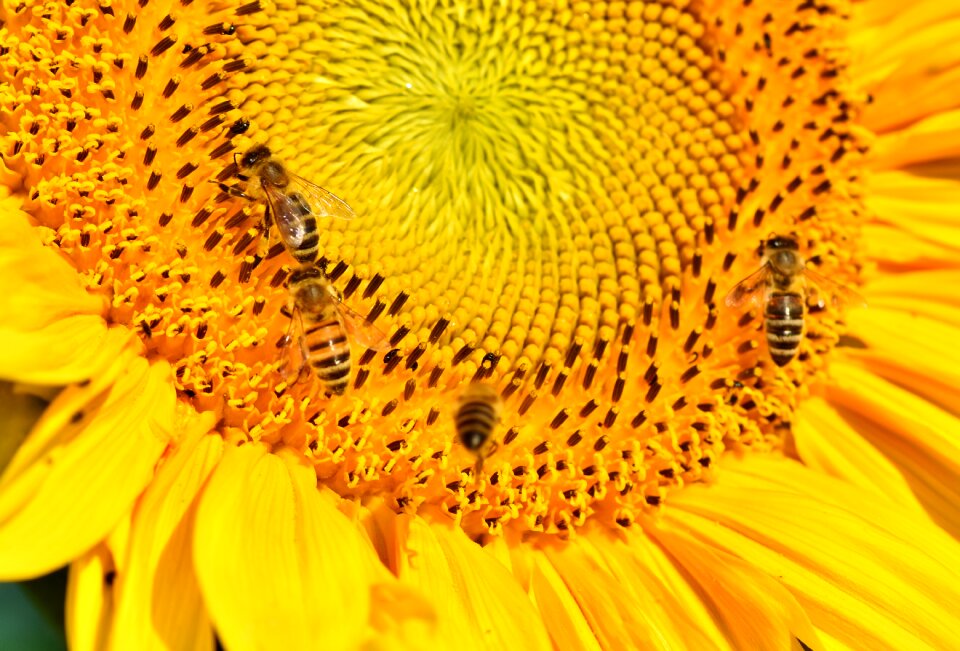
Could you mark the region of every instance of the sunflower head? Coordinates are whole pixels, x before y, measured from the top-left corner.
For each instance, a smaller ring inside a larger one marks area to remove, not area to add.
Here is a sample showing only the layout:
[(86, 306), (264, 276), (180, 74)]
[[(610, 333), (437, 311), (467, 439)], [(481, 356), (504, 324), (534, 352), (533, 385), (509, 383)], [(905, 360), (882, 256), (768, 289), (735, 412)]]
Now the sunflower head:
[[(845, 85), (841, 56), (822, 44), (837, 22), (836, 10), (775, 13), (763, 8), (629, 3), (530, 3), (475, 6), (444, 2), (428, 13), (417, 7), (351, 1), (332, 5), (184, 5), (169, 13), (152, 3), (128, 12), (74, 5), (11, 12), (3, 50), (31, 55), (4, 58), (3, 102), (8, 130), (0, 142), (7, 171), (32, 190), (26, 204), (45, 237), (77, 270), (88, 292), (103, 297), (107, 322), (134, 331), (145, 356), (170, 362), (179, 398), (200, 411), (213, 411), (225, 440), (293, 451), (314, 468), (319, 481), (348, 498), (380, 497), (399, 512), (435, 505), (475, 534), (506, 529), (567, 534), (591, 519), (625, 527), (659, 504), (670, 487), (706, 480), (723, 450), (780, 448), (798, 397), (818, 378), (843, 326), (840, 310), (811, 301), (797, 359), (780, 370), (764, 345), (762, 304), (740, 311), (722, 305), (724, 294), (761, 265), (756, 243), (793, 242), (808, 263), (847, 283), (856, 279), (857, 180), (853, 163), (864, 147), (850, 122), (860, 103)], [(343, 197), (358, 215), (350, 221), (320, 219), (317, 264), (342, 297), (340, 319), (381, 333), (385, 348), (369, 349), (348, 333), (351, 367), (347, 391), (326, 397), (314, 377), (300, 383), (282, 373), (291, 329), (289, 274), (294, 265), (264, 218), (263, 160), (273, 155), (273, 174), (296, 174)], [(502, 406), (484, 462), (456, 435), (457, 406), (469, 386), (484, 385)]]

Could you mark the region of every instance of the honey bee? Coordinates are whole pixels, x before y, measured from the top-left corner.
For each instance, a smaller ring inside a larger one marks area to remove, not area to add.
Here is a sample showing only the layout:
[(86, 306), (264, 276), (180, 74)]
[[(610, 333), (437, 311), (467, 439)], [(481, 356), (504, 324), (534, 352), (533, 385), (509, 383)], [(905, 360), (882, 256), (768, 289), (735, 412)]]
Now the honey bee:
[(756, 304), (762, 303), (764, 311), (764, 326), (770, 355), (776, 366), (783, 367), (795, 357), (803, 334), (805, 305), (808, 294), (807, 279), (812, 280), (814, 284), (832, 289), (839, 300), (863, 304), (863, 300), (853, 291), (810, 270), (805, 259), (800, 255), (798, 242), (795, 237), (779, 236), (774, 235), (761, 244), (762, 265), (758, 270), (735, 285), (726, 297), (725, 302), (728, 307), (738, 307), (748, 300)]
[[(319, 248), (318, 219), (329, 217), (348, 220), (355, 216), (354, 211), (345, 201), (321, 187), (288, 171), (265, 145), (256, 145), (246, 152), (236, 162), (239, 171), (236, 176), (245, 186), (230, 186), (220, 183), (220, 189), (231, 195), (251, 200), (265, 200), (267, 209), (263, 218), (267, 229), (271, 221), (275, 223), (284, 247), (300, 264), (309, 264), (317, 259)], [(250, 181), (254, 176), (260, 182), (251, 188)]]
[(458, 438), (462, 445), (477, 456), (475, 471), (479, 472), (482, 468), (484, 460), (495, 452), (500, 445), (492, 439), (495, 428), (499, 422), (503, 403), (498, 393), (490, 385), (479, 383), (471, 383), (461, 396), (455, 418), (455, 425)]
[(308, 365), (319, 379), (327, 392), (333, 395), (345, 394), (350, 374), (350, 339), (373, 350), (383, 350), (389, 345), (386, 335), (373, 325), (366, 323), (364, 317), (345, 305), (340, 294), (317, 265), (309, 264), (300, 266), (293, 271), (289, 279), (290, 303), (286, 309), (291, 320), (289, 331), (278, 345), (285, 350), (295, 341), (299, 344), (299, 364), (294, 382), (299, 381)]

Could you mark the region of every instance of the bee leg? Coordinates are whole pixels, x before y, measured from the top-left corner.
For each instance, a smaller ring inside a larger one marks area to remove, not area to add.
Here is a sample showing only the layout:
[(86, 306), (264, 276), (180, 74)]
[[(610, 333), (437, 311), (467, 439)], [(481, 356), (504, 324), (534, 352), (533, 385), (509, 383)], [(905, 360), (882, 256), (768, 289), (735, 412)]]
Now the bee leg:
[(249, 200), (253, 200), (254, 198), (245, 193), (241, 187), (236, 185), (231, 186), (222, 182), (214, 181), (210, 181), (219, 187), (221, 191), (230, 196), (242, 198)]
[(275, 238), (275, 231), (271, 227), (272, 221), (272, 217), (269, 204), (266, 204), (263, 217), (259, 229), (261, 234), (260, 241), (258, 248), (258, 254), (263, 258), (268, 259), (271, 257), (270, 253), (277, 242)]

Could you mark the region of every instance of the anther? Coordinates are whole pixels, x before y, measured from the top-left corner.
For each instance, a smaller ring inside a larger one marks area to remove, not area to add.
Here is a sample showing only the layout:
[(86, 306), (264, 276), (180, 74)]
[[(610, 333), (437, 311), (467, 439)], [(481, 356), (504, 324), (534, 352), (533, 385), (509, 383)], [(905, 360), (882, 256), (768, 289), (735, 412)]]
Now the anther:
[(548, 362), (543, 362), (540, 366), (534, 380), (534, 385), (536, 389), (540, 389), (549, 373), (551, 366)]
[(370, 298), (379, 288), (384, 280), (384, 277), (377, 272), (369, 281), (363, 293), (363, 298), (366, 299)]
[(170, 120), (172, 123), (176, 123), (180, 121), (188, 115), (193, 109), (192, 105), (182, 105), (170, 116)]
[[(327, 273), (327, 278), (332, 282), (336, 281), (347, 271), (348, 267), (346, 263), (341, 260), (335, 266), (333, 270)], [(282, 250), (282, 243), (281, 246), (281, 252)]]
[(391, 316), (395, 316), (402, 308), (408, 298), (408, 294), (401, 292), (394, 300), (390, 306), (388, 313)]
[(588, 416), (599, 407), (595, 400), (591, 399), (580, 410), (579, 415), (582, 419)]
[(608, 445), (609, 441), (609, 437), (606, 435), (601, 435), (595, 442), (593, 448), (596, 451), (601, 451)]
[(582, 349), (583, 341), (580, 337), (576, 337), (567, 352), (564, 362), (564, 366), (567, 368), (572, 368)]
[(549, 426), (553, 429), (557, 429), (568, 419), (569, 415), (569, 410), (565, 408), (558, 412), (555, 416), (551, 422)]
[(566, 444), (570, 447), (575, 447), (578, 443), (582, 441), (582, 436), (579, 430), (574, 431), (568, 438)]
[(603, 425), (606, 428), (611, 428), (614, 424), (621, 410), (615, 406), (610, 408), (604, 418)]
[(454, 356), (452, 360), (452, 365), (454, 366), (458, 365), (468, 358), (475, 349), (474, 347), (468, 344), (463, 345)]
[(368, 369), (364, 368), (358, 368), (354, 383), (354, 388), (359, 389), (362, 387), (370, 373)]
[(378, 300), (370, 311), (365, 318), (366, 323), (370, 324), (374, 323), (386, 308), (386, 304)]
[(608, 344), (609, 344), (609, 340), (604, 338), (599, 338), (595, 344), (593, 354), (593, 358), (596, 360), (600, 360), (602, 357)]
[(582, 383), (583, 389), (588, 389), (591, 387), (599, 365), (598, 361), (594, 359), (595, 360), (591, 360), (585, 371)]
[(445, 369), (443, 365), (438, 365), (433, 368), (430, 374), (428, 381), (428, 388), (434, 388), (438, 382)]
[(503, 444), (507, 445), (513, 442), (519, 434), (519, 429), (516, 427), (511, 427), (506, 433), (503, 440)]
[(385, 367), (384, 368), (383, 375), (389, 375), (399, 364), (403, 357), (397, 349), (393, 349), (384, 356)]
[(203, 246), (204, 250), (208, 251), (212, 251), (223, 238), (224, 237), (224, 233), (218, 229), (209, 235)]
[(436, 344), (449, 324), (449, 320), (441, 317), (434, 326), (429, 335), (428, 340), (430, 344)]
[(162, 54), (175, 44), (177, 40), (176, 36), (166, 36), (155, 44), (150, 53), (152, 56), (156, 57)]
[(410, 370), (415, 370), (417, 367), (419, 358), (423, 355), (426, 350), (426, 344), (420, 343), (414, 349), (409, 356), (406, 363), (406, 368)]
[(383, 408), (381, 414), (382, 416), (386, 416), (393, 412), (396, 408), (399, 402), (395, 399), (388, 402)]
[(620, 374), (615, 381), (612, 392), (612, 398), (613, 402), (619, 402), (623, 394), (624, 389), (626, 380), (624, 375)]
[(219, 145), (210, 152), (209, 157), (212, 160), (219, 158), (233, 150), (235, 147), (231, 141), (225, 141)]
[(137, 66), (135, 70), (135, 76), (137, 80), (142, 79), (145, 75), (147, 71), (148, 67), (148, 57), (145, 55), (141, 55), (138, 60)]
[(432, 407), (428, 413), (426, 420), (426, 425), (429, 426), (434, 424), (439, 416), (440, 412), (436, 407)]
[(168, 98), (172, 96), (179, 86), (182, 80), (182, 79), (178, 74), (169, 79), (161, 93), (164, 98)]
[(518, 414), (521, 416), (525, 415), (530, 408), (536, 400), (538, 395), (536, 390), (534, 389), (524, 398), (518, 410)]
[(361, 279), (357, 276), (353, 275), (348, 281), (342, 292), (344, 299), (350, 298), (353, 294), (359, 287), (361, 283)]
[(558, 396), (561, 392), (566, 381), (569, 376), (568, 373), (568, 369), (562, 369), (558, 374), (554, 381), (553, 386), (551, 392), (554, 397)]
[(261, 4), (258, 0), (253, 1), (255, 2), (251, 2), (238, 8), (235, 13), (239, 16), (249, 15), (258, 12), (262, 10)]
[(391, 347), (397, 347), (404, 337), (409, 333), (409, 328), (405, 325), (401, 325), (397, 330), (391, 337), (389, 341)]
[(662, 386), (662, 385), (654, 381), (650, 386), (645, 397), (645, 402), (649, 403), (653, 401), (657, 396)]

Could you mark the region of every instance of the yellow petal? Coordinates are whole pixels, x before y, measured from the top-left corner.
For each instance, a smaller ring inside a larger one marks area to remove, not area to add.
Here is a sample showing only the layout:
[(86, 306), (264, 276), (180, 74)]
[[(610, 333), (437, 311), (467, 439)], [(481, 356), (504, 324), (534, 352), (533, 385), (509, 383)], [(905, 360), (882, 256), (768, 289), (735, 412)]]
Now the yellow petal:
[(0, 341), (5, 342), (0, 349), (0, 376), (20, 382), (43, 385), (63, 385), (87, 380), (97, 374), (102, 367), (112, 362), (122, 350), (132, 345), (132, 335), (124, 328), (107, 328), (100, 317), (77, 315), (64, 318), (36, 330), (22, 331), (0, 326)]
[[(103, 538), (132, 505), (153, 476), (154, 467), (173, 432), (175, 394), (171, 385), (169, 365), (159, 362), (151, 366), (145, 360), (134, 357), (110, 388), (96, 395), (84, 390), (96, 386), (70, 388), (50, 408), (12, 461), (0, 482), (0, 577), (9, 580), (40, 575), (66, 564)], [(60, 411), (64, 405), (75, 405), (79, 396), (83, 411)], [(43, 444), (34, 445), (33, 437)]]
[(213, 415), (208, 413), (192, 419), (186, 424), (181, 443), (162, 464), (135, 510), (124, 569), (119, 574), (116, 584), (116, 605), (110, 642), (113, 649), (178, 649), (199, 651), (213, 648), (213, 632), (203, 604), (193, 567), (192, 548), (193, 522), (200, 489), (222, 454), (223, 439), (207, 434), (213, 425)]
[(370, 609), (370, 585), (363, 554), (374, 554), (334, 504), (316, 492), (315, 479), (306, 486), (300, 473), (291, 474), (283, 460), (252, 444), (235, 448), (228, 448), (204, 491), (197, 514), (194, 542), (194, 560), (203, 596), (220, 637), (231, 651), (272, 648), (285, 649), (346, 649), (355, 647), (364, 635)]
[(880, 170), (889, 170), (927, 161), (954, 157), (960, 154), (960, 110), (954, 110), (930, 116), (903, 129), (879, 136), (872, 151), (872, 168)]
[(871, 281), (866, 289), (869, 295), (868, 299), (871, 307), (917, 315), (955, 327), (960, 328), (960, 292), (955, 291), (960, 284), (960, 270), (950, 269), (943, 269), (897, 274), (884, 274)]
[(814, 625), (836, 639), (855, 648), (912, 649), (951, 648), (959, 622), (954, 604), (960, 603), (960, 576), (952, 560), (960, 556), (960, 545), (929, 522), (876, 495), (784, 459), (752, 455), (740, 461), (730, 457), (724, 458), (723, 473), (714, 486), (689, 486), (675, 493), (663, 515), (663, 526), (685, 530), (709, 544), (746, 561), (786, 586), (806, 611)]
[(799, 457), (807, 466), (890, 498), (907, 508), (923, 511), (909, 484), (894, 464), (864, 436), (861, 428), (852, 426), (830, 403), (821, 398), (810, 398), (800, 404), (792, 428), (795, 446)]
[(938, 178), (900, 171), (887, 171), (866, 176), (865, 202), (879, 223), (888, 224), (922, 241), (941, 246), (953, 251), (960, 251), (960, 223), (957, 219), (954, 207), (960, 200), (960, 182), (952, 178)]
[(440, 647), (467, 649), (550, 649), (550, 641), (540, 616), (533, 604), (504, 566), (467, 537), (460, 529), (454, 529), (445, 523), (430, 525), (422, 517), (400, 516), (398, 520), (397, 551), (398, 574), (401, 580), (419, 588), (421, 592), (432, 597), (438, 613)]
[(534, 568), (531, 576), (533, 592), (539, 609), (543, 614), (544, 620), (550, 622), (549, 631), (555, 646), (559, 648), (590, 650), (598, 650), (602, 648), (581, 607), (565, 584), (559, 573), (542, 553), (533, 552)]
[(843, 417), (893, 462), (906, 479), (912, 490), (937, 522), (960, 539), (960, 437), (960, 419), (905, 390), (853, 365), (837, 363), (832, 366), (833, 384), (827, 398), (842, 409)]
[(396, 513), (384, 507), (383, 502), (375, 498), (371, 500), (371, 508), (356, 501), (337, 497), (328, 489), (320, 489), (325, 498), (338, 505), (339, 510), (349, 519), (364, 542), (375, 553), (362, 555), (372, 587), (371, 596), (371, 627), (370, 636), (364, 643), (364, 649), (436, 649), (437, 614), (428, 597), (409, 585), (403, 584), (388, 569), (386, 533), (377, 521), (393, 521), (389, 526), (395, 529)]
[[(882, 41), (882, 50), (875, 52), (862, 52), (858, 62), (851, 70), (852, 77), (857, 79), (861, 87), (872, 95), (873, 101), (863, 109), (862, 120), (864, 125), (876, 132), (884, 132), (960, 105), (960, 95), (955, 91), (960, 78), (960, 44), (955, 36), (960, 32), (960, 21), (953, 19), (915, 29), (899, 38)], [(876, 46), (880, 46), (880, 39), (872, 39)]]
[(33, 396), (17, 392), (13, 383), (0, 382), (0, 414), (4, 414), (0, 422), (0, 474), (6, 468), (17, 450), (40, 417), (46, 406), (45, 402)]
[[(723, 636), (718, 634), (713, 638), (721, 644), (713, 644), (685, 610), (681, 601), (659, 577), (654, 576), (652, 566), (640, 569), (635, 562), (638, 558), (636, 550), (613, 540), (609, 533), (598, 529), (567, 543), (547, 546), (542, 552), (549, 564), (541, 563), (537, 565), (543, 579), (549, 580), (553, 571), (562, 581), (562, 585), (537, 583), (535, 594), (539, 603), (542, 596), (553, 602), (563, 601), (567, 609), (576, 609), (574, 613), (558, 613), (555, 603), (552, 614), (568, 619), (567, 627), (577, 622), (577, 611), (582, 614), (601, 649), (614, 649), (626, 646), (643, 649), (723, 648)], [(550, 622), (552, 634), (554, 618), (544, 613), (544, 620)], [(696, 597), (697, 605), (702, 604), (702, 598)], [(563, 641), (555, 636), (554, 640), (562, 645)]]
[(714, 549), (690, 535), (667, 526), (649, 526), (647, 530), (695, 581), (723, 624), (734, 647), (738, 649), (755, 649), (759, 651), (787, 651), (795, 647), (796, 640), (801, 640), (811, 648), (819, 648), (819, 641), (806, 613), (793, 596), (780, 583), (756, 568), (748, 561), (742, 560), (731, 554)]
[(106, 546), (101, 544), (81, 556), (70, 565), (67, 588), (66, 601), (65, 624), (68, 646), (71, 651), (100, 651), (105, 648), (113, 612), (113, 567), (110, 553)]
[(934, 268), (957, 268), (960, 264), (960, 260), (952, 248), (936, 241), (917, 237), (901, 228), (877, 222), (864, 224), (861, 240), (864, 254), (869, 258), (878, 262), (885, 269), (900, 271), (922, 270)]
[(850, 349), (845, 352), (847, 356), (860, 362), (879, 375), (893, 382), (910, 387), (913, 392), (923, 396), (947, 410), (960, 414), (960, 403), (957, 399), (956, 387), (960, 386), (960, 348), (950, 343), (960, 340), (960, 328), (938, 320), (896, 309), (876, 307), (863, 310), (852, 310), (847, 315), (848, 329), (866, 344), (865, 349)]
[(683, 571), (658, 544), (642, 531), (625, 532), (622, 539), (598, 536), (592, 539), (615, 576), (623, 577), (622, 581), (635, 595), (652, 627), (663, 632), (668, 639), (683, 640), (675, 648), (700, 648), (723, 649), (731, 648), (729, 639), (718, 626), (713, 613), (704, 602), (697, 586), (691, 584)]
[(38, 230), (29, 224), (26, 215), (8, 199), (0, 202), (0, 314), (5, 315), (0, 324), (0, 377), (36, 384), (65, 384), (89, 378), (127, 342), (130, 335), (120, 328), (110, 333), (102, 316), (106, 306), (103, 298), (85, 290), (76, 271), (50, 247), (42, 245), (38, 237)]

